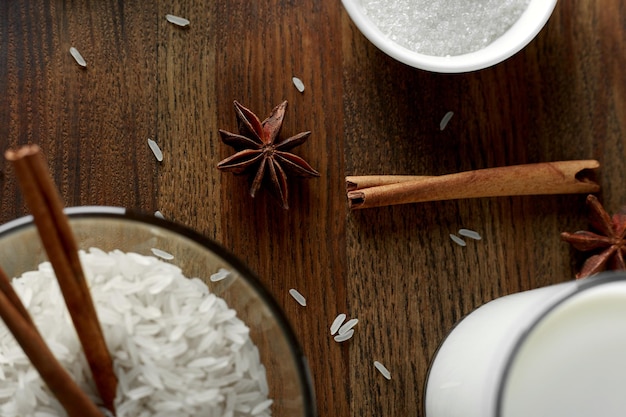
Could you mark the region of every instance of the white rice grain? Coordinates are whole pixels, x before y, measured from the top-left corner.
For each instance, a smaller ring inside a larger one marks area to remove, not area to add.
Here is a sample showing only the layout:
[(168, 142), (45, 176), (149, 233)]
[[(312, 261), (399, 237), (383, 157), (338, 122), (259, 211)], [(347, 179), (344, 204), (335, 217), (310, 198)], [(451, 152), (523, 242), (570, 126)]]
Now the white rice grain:
[(357, 324), (359, 320), (355, 318), (348, 321), (344, 324), (338, 329), (338, 335), (342, 335), (346, 333), (353, 328)]
[(334, 335), (334, 340), (339, 343), (349, 340), (354, 334), (354, 329), (351, 329), (349, 330), (343, 334), (339, 334), (335, 336)]
[(452, 241), (460, 246), (466, 246), (466, 242), (461, 238), (460, 237), (453, 234), (449, 234), (449, 236)]
[(148, 144), (155, 157), (159, 162), (163, 161), (163, 155), (161, 150), (157, 143), (153, 140), (152, 139), (148, 139)]
[(453, 116), (454, 114), (454, 112), (450, 111), (448, 111), (443, 117), (440, 122), (440, 130), (443, 131), (446, 127)]
[(186, 27), (190, 25), (190, 21), (187, 19), (174, 15), (170, 14), (166, 14), (166, 20), (171, 23), (178, 26), (182, 27)]
[(289, 290), (289, 294), (302, 306), (306, 306), (306, 299), (300, 292), (293, 288)]
[(477, 232), (473, 230), (469, 229), (461, 228), (463, 229), (459, 229), (458, 234), (462, 236), (476, 240), (481, 240), (481, 235)]
[(157, 248), (151, 248), (151, 252), (156, 256), (163, 259), (167, 260), (171, 260), (175, 257), (171, 254), (167, 252)]
[[(45, 410), (34, 414), (36, 415), (32, 416), (35, 417), (57, 417), (57, 413), (50, 412), (47, 410)], [(105, 417), (115, 417), (107, 410), (100, 408), (98, 409), (103, 413)]]
[(250, 414), (254, 416), (259, 414), (266, 410), (272, 405), (273, 401), (274, 400), (268, 399), (258, 404), (251, 410)]
[(218, 271), (210, 276), (210, 281), (213, 282), (218, 282), (225, 279), (230, 275), (230, 271), (224, 268), (220, 268)]
[(87, 64), (85, 60), (79, 51), (74, 47), (70, 47), (69, 51), (72, 56), (75, 60), (77, 64), (86, 69), (87, 65)]
[(140, 366), (140, 374), (147, 383), (156, 389), (163, 390), (164, 386), (161, 379), (156, 367), (154, 365), (148, 366)]
[(345, 320), (346, 318), (346, 314), (342, 313), (338, 314), (334, 320), (331, 325), (330, 330), (331, 335), (335, 335), (335, 334), (339, 329)]
[(305, 87), (303, 81), (299, 78), (294, 76), (293, 78), (292, 76), (292, 81), (297, 90), (301, 93), (303, 93), (305, 89)]
[[(266, 374), (258, 350), (249, 337), (249, 329), (223, 299), (212, 293), (200, 278), (186, 278), (179, 268), (157, 257), (113, 251), (109, 253), (97, 249), (79, 254), (111, 355), (118, 382), (118, 396), (115, 403), (118, 417), (194, 417), (200, 415), (212, 417), (257, 415), (267, 417), (271, 415)], [(80, 387), (90, 396), (95, 395), (90, 373), (50, 264), (45, 262), (35, 271), (30, 271), (12, 281), (18, 295), (30, 294), (29, 312), (49, 346)], [(4, 324), (0, 320), (0, 414), (5, 417), (58, 417), (66, 415)]]
[(138, 400), (146, 397), (150, 395), (154, 392), (154, 388), (150, 386), (143, 386), (136, 388), (127, 392), (126, 395), (129, 398), (133, 400)]
[(165, 219), (164, 215), (158, 210), (154, 212), (154, 216), (161, 219)]
[(163, 161), (163, 153), (155, 141), (151, 139), (148, 139), (148, 145), (154, 156), (159, 162)]
[(377, 370), (388, 380), (392, 379), (391, 378), (391, 375), (389, 370), (381, 363), (377, 361), (374, 361), (374, 365)]

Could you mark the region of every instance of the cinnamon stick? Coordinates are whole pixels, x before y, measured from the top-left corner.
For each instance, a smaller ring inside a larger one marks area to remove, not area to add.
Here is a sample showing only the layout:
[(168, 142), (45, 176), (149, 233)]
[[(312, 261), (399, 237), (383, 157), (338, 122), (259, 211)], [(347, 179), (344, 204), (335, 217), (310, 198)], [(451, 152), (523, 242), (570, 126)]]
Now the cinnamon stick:
[[(523, 195), (567, 194), (572, 193), (593, 193), (599, 191), (600, 186), (585, 176), (587, 170), (593, 170), (600, 166), (597, 160), (577, 160), (519, 165), (477, 170), (432, 177), (416, 177), (389, 184), (385, 182), (384, 176), (370, 176), (369, 184), (374, 186), (347, 191), (347, 195), (350, 209), (360, 209), (400, 204), (453, 199)], [(372, 179), (378, 180), (381, 185), (377, 185)], [(348, 186), (355, 183), (351, 181)]]
[(419, 179), (432, 178), (428, 176), (400, 175), (367, 175), (363, 176), (346, 176), (346, 190), (351, 191), (366, 188), (377, 186), (393, 184), (405, 182)]
[(47, 385), (66, 411), (69, 417), (102, 417), (102, 414), (96, 406), (80, 388), (53, 355), (33, 323), (32, 319), (18, 297), (4, 271), (0, 268), (0, 315), (11, 332)]
[(112, 359), (108, 351), (92, 299), (84, 275), (78, 254), (78, 248), (66, 215), (63, 211), (63, 203), (51, 177), (40, 149), (37, 145), (28, 145), (16, 150), (8, 150), (5, 154), (6, 159), (12, 162), (27, 205), (32, 213), (42, 243), (54, 270), (67, 306), (90, 368), (104, 407), (114, 414), (114, 403), (117, 386), (117, 379), (113, 371)]

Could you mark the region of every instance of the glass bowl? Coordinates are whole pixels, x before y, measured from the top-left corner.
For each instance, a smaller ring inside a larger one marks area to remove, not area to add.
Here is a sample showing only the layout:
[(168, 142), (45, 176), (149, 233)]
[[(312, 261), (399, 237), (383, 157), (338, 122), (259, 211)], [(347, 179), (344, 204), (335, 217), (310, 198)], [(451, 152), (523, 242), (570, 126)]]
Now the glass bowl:
[(433, 72), (444, 73), (463, 73), (487, 68), (503, 61), (518, 52), (534, 39), (549, 19), (556, 5), (557, 0), (530, 0), (528, 6), (517, 21), (501, 36), (490, 44), (477, 51), (460, 55), (450, 56), (435, 56), (419, 53), (406, 48), (393, 41), (374, 24), (364, 9), (360, 0), (342, 0), (343, 5), (351, 19), (366, 38), (377, 47), (391, 57), (403, 63), (413, 67)]
[[(275, 301), (247, 267), (216, 243), (185, 227), (157, 217), (139, 214), (122, 208), (97, 206), (67, 208), (66, 211), (79, 248), (85, 250), (95, 247), (108, 252), (116, 249), (154, 257), (152, 249), (157, 248), (175, 256), (170, 262), (181, 268), (184, 276), (201, 278), (213, 293), (224, 299), (250, 329), (250, 337), (259, 350), (262, 364), (266, 367), (269, 396), (273, 401), (271, 408), (273, 417), (316, 417), (316, 413), (312, 383), (306, 359), (286, 318)], [(47, 259), (31, 216), (26, 216), (0, 226), (0, 264), (10, 278), (20, 276), (25, 272), (34, 270)], [(227, 278), (214, 283), (209, 277), (221, 268), (232, 271)]]

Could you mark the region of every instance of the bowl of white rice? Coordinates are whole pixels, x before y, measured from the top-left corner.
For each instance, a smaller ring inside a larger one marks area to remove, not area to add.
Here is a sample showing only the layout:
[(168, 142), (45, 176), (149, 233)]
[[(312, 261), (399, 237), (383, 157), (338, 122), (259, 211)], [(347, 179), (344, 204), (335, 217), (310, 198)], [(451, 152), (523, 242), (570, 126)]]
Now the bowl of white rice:
[(342, 0), (345, 9), (356, 26), (370, 42), (394, 59), (416, 68), (439, 73), (461, 73), (483, 69), (504, 61), (519, 51), (532, 41), (544, 26), (555, 8), (558, 0)]
[[(316, 417), (313, 389), (306, 361), (288, 321), (277, 304), (252, 273), (239, 261), (216, 243), (183, 226), (152, 216), (148, 216), (113, 207), (80, 207), (65, 209), (79, 247), (81, 261), (118, 380), (116, 407), (117, 417), (247, 417)], [(48, 262), (31, 217), (27, 216), (0, 226), (0, 263), (52, 352), (83, 390), (98, 403), (98, 399), (91, 375), (51, 266)], [(4, 417), (52, 417), (67, 416), (4, 324), (0, 320), (0, 415)]]

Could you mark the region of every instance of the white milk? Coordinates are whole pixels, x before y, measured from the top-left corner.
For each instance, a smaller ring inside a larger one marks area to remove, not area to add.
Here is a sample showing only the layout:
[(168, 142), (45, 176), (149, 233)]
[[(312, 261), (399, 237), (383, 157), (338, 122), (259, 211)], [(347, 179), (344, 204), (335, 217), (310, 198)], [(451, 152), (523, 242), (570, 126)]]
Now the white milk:
[(426, 417), (461, 417), (596, 416), (609, 417), (626, 415), (626, 302), (626, 274), (608, 274), (506, 296), (485, 304), (463, 319), (448, 336), (440, 348), (431, 366), (426, 390), (425, 405)]

